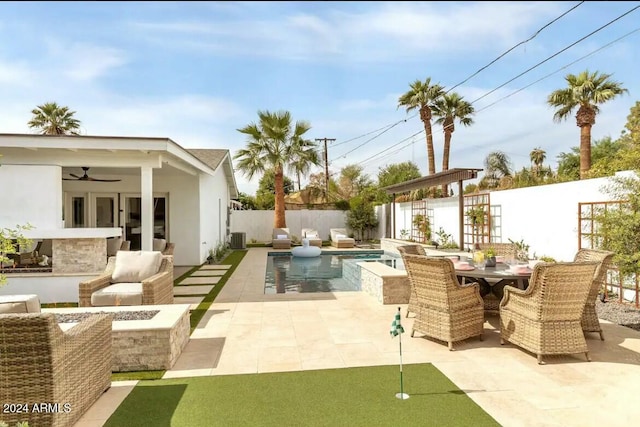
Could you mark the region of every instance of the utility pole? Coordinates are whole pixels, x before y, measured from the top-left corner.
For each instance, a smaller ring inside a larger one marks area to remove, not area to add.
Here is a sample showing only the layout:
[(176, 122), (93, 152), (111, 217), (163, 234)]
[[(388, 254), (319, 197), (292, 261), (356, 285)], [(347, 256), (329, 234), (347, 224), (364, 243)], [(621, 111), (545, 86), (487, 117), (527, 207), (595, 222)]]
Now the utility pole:
[(332, 142), (336, 140), (335, 138), (316, 138), (315, 141), (318, 142), (324, 142), (324, 151), (325, 173), (325, 196), (327, 199), (328, 202), (329, 177), (328, 160), (328, 155), (327, 142)]

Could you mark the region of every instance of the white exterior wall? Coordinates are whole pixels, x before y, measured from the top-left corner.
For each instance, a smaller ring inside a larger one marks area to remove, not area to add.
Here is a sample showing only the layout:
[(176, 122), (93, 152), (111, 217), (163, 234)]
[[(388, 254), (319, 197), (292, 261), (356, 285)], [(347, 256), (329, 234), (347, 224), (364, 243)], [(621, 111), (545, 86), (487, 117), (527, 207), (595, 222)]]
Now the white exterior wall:
[[(607, 177), (525, 188), (490, 192), (491, 207), (500, 211), (502, 227), (501, 236), (497, 241), (503, 242), (524, 240), (530, 247), (530, 255), (548, 255), (558, 260), (571, 261), (578, 249), (578, 203), (612, 201), (612, 197), (604, 189), (612, 181)], [(458, 202), (457, 197), (439, 200), (428, 200), (428, 209), (433, 208), (433, 216), (432, 231), (436, 231), (442, 226), (447, 234), (452, 234), (455, 242), (459, 243), (459, 227)], [(400, 229), (411, 229), (411, 202), (396, 203), (396, 238), (400, 238)], [(622, 172), (617, 175), (628, 174), (628, 172)]]
[(226, 221), (227, 209), (230, 205), (230, 198), (226, 178), (221, 167), (219, 168), (213, 176), (201, 174), (199, 179), (200, 207), (200, 242), (201, 242), (199, 263), (204, 262), (208, 255), (209, 249), (215, 249), (219, 243), (227, 241), (226, 232)]
[[(347, 228), (346, 223), (346, 211), (336, 210), (304, 210), (285, 210), (285, 216), (286, 224), (289, 229), (291, 234), (300, 238), (302, 228), (312, 228), (316, 229), (323, 240), (330, 240), (330, 228)], [(245, 232), (247, 244), (254, 238), (257, 242), (271, 242), (275, 212), (272, 210), (238, 210), (232, 211), (231, 218), (231, 232)]]
[(198, 185), (199, 181), (198, 177), (190, 175), (168, 176), (154, 178), (154, 192), (168, 193), (168, 240), (175, 244), (174, 257), (174, 266), (196, 265), (202, 262), (199, 249), (199, 229), (200, 219)]
[(40, 165), (19, 165), (1, 164), (0, 169), (1, 196), (0, 227), (15, 228), (16, 225), (25, 225), (29, 223), (36, 229), (48, 230), (62, 228), (62, 199), (61, 195), (62, 171), (60, 166)]
[(500, 206), (502, 218), (502, 242), (508, 242), (510, 238), (515, 241), (523, 240), (530, 245), (530, 255), (548, 255), (558, 260), (571, 261), (578, 249), (578, 202), (598, 202), (611, 200), (610, 196), (603, 191), (603, 187), (610, 182), (609, 178), (598, 178), (550, 185), (492, 192), (490, 198), (492, 206)]

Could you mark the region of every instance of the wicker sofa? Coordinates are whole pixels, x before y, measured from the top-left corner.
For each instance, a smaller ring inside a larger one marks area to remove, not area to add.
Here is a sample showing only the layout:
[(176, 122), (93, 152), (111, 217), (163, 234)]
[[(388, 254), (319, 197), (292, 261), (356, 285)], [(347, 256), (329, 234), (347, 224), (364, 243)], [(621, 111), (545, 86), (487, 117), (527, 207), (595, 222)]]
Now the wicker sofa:
[(499, 305), (501, 345), (509, 342), (537, 355), (538, 363), (542, 364), (544, 355), (553, 355), (583, 353), (589, 362), (588, 349), (581, 326), (582, 315), (590, 290), (595, 272), (599, 261), (580, 262), (538, 263), (534, 268), (529, 285), (525, 291), (508, 285), (504, 289), (504, 295)]
[[(111, 385), (112, 353), (112, 314), (94, 314), (65, 332), (59, 327), (54, 313), (0, 314), (0, 402), (28, 406), (29, 412), (5, 411), (0, 416), (0, 420), (12, 426), (19, 422), (28, 421), (30, 426), (73, 426), (77, 421)], [(39, 412), (33, 410), (34, 405), (60, 405)]]
[[(79, 284), (79, 307), (93, 306), (144, 305), (173, 304), (173, 255), (164, 255), (156, 251), (119, 251), (115, 257), (110, 257), (102, 275)], [(134, 258), (137, 256), (147, 259), (138, 261)]]

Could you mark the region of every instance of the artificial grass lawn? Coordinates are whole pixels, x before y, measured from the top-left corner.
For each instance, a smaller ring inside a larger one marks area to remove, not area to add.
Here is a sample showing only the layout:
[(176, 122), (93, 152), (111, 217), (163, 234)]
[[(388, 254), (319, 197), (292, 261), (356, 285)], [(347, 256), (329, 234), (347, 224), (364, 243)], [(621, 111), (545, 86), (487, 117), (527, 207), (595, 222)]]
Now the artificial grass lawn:
[(403, 366), (404, 392), (410, 395), (410, 399), (402, 400), (394, 397), (400, 390), (400, 374), (398, 365), (289, 372), (214, 376), (148, 381), (141, 381), (106, 422), (105, 427), (166, 426), (178, 427), (233, 426), (440, 426), (498, 426), (500, 425), (457, 387), (432, 364), (411, 364)]

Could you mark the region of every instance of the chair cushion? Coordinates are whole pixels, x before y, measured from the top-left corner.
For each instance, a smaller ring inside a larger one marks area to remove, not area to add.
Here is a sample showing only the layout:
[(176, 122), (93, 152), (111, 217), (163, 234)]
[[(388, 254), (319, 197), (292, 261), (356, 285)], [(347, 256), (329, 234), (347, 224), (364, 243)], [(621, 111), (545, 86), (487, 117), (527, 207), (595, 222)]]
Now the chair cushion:
[(305, 233), (305, 237), (319, 237), (317, 231), (308, 231)]
[(115, 256), (117, 252), (120, 248), (122, 244), (122, 237), (114, 237), (116, 238), (111, 238), (107, 239), (107, 256)]
[(95, 292), (91, 296), (91, 306), (123, 306), (142, 305), (142, 283), (135, 283), (121, 282), (106, 287)]
[(30, 294), (26, 295), (6, 295), (0, 296), (0, 314), (11, 313), (41, 313), (41, 307), (38, 295), (34, 294)]
[(162, 239), (154, 238), (153, 241), (153, 251), (159, 251), (161, 252), (165, 250), (167, 242), (166, 239)]
[(116, 254), (115, 266), (112, 275), (111, 283), (134, 282), (141, 282), (153, 275), (157, 273), (162, 262), (162, 253), (157, 251), (118, 251)]
[(277, 235), (277, 239), (288, 239), (288, 236), (286, 235)]

